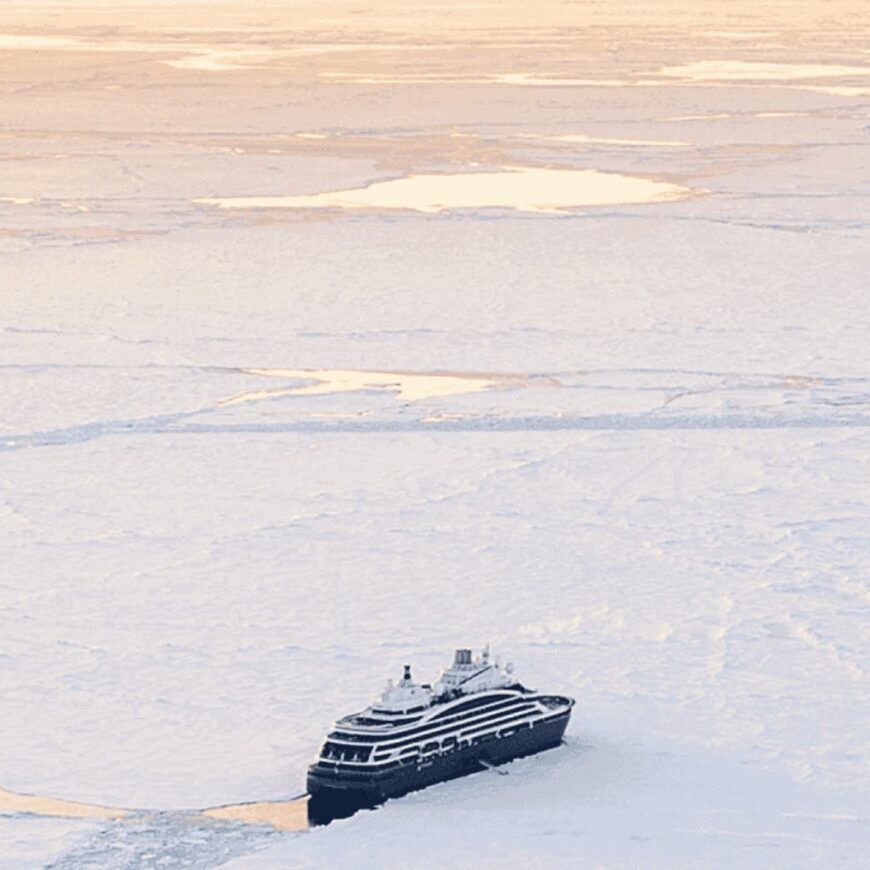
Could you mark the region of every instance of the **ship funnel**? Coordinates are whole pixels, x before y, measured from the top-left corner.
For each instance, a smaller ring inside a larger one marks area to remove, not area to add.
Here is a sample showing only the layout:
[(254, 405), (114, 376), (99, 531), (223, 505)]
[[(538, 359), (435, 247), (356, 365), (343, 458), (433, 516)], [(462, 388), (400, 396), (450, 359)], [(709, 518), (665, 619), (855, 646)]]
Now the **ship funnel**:
[(404, 674), (403, 679), (406, 683), (411, 681), (411, 665), (404, 665)]
[(454, 665), (469, 665), (472, 661), (472, 653), (470, 649), (456, 649), (455, 654)]

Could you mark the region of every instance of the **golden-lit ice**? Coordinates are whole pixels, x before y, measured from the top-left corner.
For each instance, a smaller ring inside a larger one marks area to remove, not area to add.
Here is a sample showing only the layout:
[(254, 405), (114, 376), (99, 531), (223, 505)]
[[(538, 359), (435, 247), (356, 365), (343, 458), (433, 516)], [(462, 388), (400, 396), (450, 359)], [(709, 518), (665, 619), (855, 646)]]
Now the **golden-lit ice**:
[[(21, 794), (0, 788), (0, 814), (25, 814), (58, 818), (81, 819), (118, 820), (129, 816), (130, 810), (103, 806), (42, 796)], [(249, 824), (268, 824), (280, 830), (299, 831), (307, 828), (307, 799), (298, 797), (285, 801), (261, 802), (230, 805), (202, 810), (202, 815), (210, 818), (237, 821)]]
[(23, 813), (44, 816), (72, 818), (115, 819), (121, 818), (127, 814), (126, 810), (70, 801), (48, 797), (20, 794), (0, 788), (0, 814)]
[(565, 134), (555, 135), (525, 134), (519, 138), (573, 144), (599, 144), (635, 147), (686, 147), (691, 143), (681, 140), (657, 140), (613, 137), (598, 137), (581, 134)]
[(539, 87), (594, 87), (607, 88), (701, 86), (721, 86), (728, 83), (734, 84), (763, 82), (770, 86), (783, 86), (792, 83), (792, 87), (845, 96), (865, 96), (868, 90), (851, 86), (814, 85), (806, 83), (816, 79), (870, 77), (870, 66), (807, 63), (764, 62), (737, 60), (704, 60), (685, 64), (663, 67), (658, 70), (616, 78), (587, 76), (558, 76), (527, 72), (513, 72), (466, 75), (451, 72), (421, 73), (417, 72), (381, 73), (376, 74), (348, 71), (323, 70), (318, 74), (322, 79), (376, 85), (401, 84), (482, 84)]
[(319, 78), (349, 83), (386, 85), (391, 84), (484, 84), (541, 87), (622, 87), (638, 84), (657, 84), (657, 82), (635, 82), (628, 79), (614, 79), (579, 77), (565, 77), (543, 76), (531, 73), (520, 72), (473, 75), (450, 72), (422, 73), (382, 73), (376, 74), (348, 71), (323, 70), (319, 74)]
[(487, 389), (500, 383), (516, 381), (516, 377), (492, 376), (480, 376), (460, 374), (390, 372), (376, 371), (287, 369), (255, 369), (244, 369), (245, 374), (257, 375), (294, 381), (315, 381), (310, 383), (273, 390), (262, 390), (250, 391), (223, 401), (220, 405), (229, 405), (288, 396), (306, 396), (377, 389), (392, 392), (401, 400), (410, 401), (439, 397), (460, 395)]
[(202, 814), (207, 817), (216, 819), (242, 822), (248, 824), (268, 824), (280, 830), (289, 831), (302, 831), (308, 827), (307, 806), (307, 798), (296, 798), (288, 801), (247, 803), (204, 810)]
[(450, 209), (499, 208), (530, 212), (551, 213), (591, 206), (669, 202), (687, 198), (694, 193), (691, 189), (668, 182), (589, 169), (580, 170), (527, 167), (505, 167), (497, 171), (410, 175), (402, 178), (372, 183), (366, 187), (307, 195), (204, 198), (193, 201), (226, 209), (279, 208), (296, 209), (399, 209), (435, 214)]
[(870, 87), (853, 86), (843, 85), (802, 85), (801, 89), (835, 96), (856, 97), (870, 96)]
[(444, 46), (416, 43), (412, 44), (360, 42), (343, 43), (314, 41), (289, 45), (263, 44), (253, 48), (243, 43), (227, 42), (214, 43), (194, 41), (156, 41), (152, 39), (131, 39), (107, 37), (86, 39), (65, 36), (0, 33), (0, 50), (59, 51), (79, 52), (178, 55), (174, 57), (160, 58), (159, 62), (175, 69), (205, 72), (219, 72), (249, 69), (264, 68), (295, 58), (337, 53), (368, 54), (374, 51), (387, 52), (411, 52), (423, 50), (444, 50)]
[(733, 60), (712, 60), (662, 68), (661, 75), (698, 81), (728, 81), (751, 80), (778, 81), (839, 77), (870, 76), (870, 66), (839, 65), (829, 64), (802, 64), (767, 62), (756, 62)]

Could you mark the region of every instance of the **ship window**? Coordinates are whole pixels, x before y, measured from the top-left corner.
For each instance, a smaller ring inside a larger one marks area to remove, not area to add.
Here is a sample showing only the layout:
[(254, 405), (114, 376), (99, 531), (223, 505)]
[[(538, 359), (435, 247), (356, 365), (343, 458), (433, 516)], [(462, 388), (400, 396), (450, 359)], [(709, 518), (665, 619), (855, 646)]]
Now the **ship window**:
[(345, 746), (337, 744), (331, 742), (327, 742), (322, 749), (321, 757), (325, 759), (330, 759), (334, 760), (363, 762), (368, 760), (372, 751), (372, 746)]
[(372, 712), (380, 715), (393, 716), (399, 716), (424, 711), (427, 706), (419, 706), (402, 710), (390, 710), (382, 708), (373, 708)]
[(422, 749), (422, 753), (428, 753), (433, 752), (438, 750), (439, 746), (436, 741), (432, 741), (425, 744)]
[(372, 741), (372, 739), (377, 739), (376, 735), (355, 734), (346, 732), (335, 731), (329, 733), (327, 736), (328, 739), (333, 739), (350, 742), (360, 742), (367, 743)]
[[(421, 716), (412, 716), (405, 718), (387, 720), (361, 716), (354, 716), (344, 721), (353, 726), (371, 727), (388, 728), (397, 727), (418, 721)], [(388, 712), (387, 715), (396, 716), (401, 714)]]

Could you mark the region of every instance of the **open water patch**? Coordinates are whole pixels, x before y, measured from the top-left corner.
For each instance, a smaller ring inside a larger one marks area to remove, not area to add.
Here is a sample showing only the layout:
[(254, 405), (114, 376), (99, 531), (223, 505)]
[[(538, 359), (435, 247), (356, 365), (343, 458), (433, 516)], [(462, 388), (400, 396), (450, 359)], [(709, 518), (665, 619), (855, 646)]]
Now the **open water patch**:
[(264, 209), (409, 210), (424, 213), (436, 213), (459, 209), (501, 208), (526, 212), (559, 214), (583, 207), (672, 202), (685, 199), (701, 193), (684, 186), (653, 179), (588, 169), (565, 169), (522, 166), (507, 166), (496, 170), (449, 173), (414, 174), (399, 178), (375, 182), (364, 187), (313, 194), (202, 198), (193, 202), (223, 209)]

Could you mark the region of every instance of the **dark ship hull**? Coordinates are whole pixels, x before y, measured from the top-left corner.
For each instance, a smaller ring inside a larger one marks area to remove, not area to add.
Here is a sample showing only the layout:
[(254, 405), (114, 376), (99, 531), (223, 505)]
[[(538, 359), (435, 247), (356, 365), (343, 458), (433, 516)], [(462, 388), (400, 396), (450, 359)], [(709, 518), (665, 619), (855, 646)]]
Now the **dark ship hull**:
[(407, 762), (394, 761), (374, 769), (358, 770), (348, 766), (319, 761), (309, 768), (307, 783), (309, 797), (309, 817), (312, 822), (326, 821), (361, 808), (374, 806), (389, 798), (397, 797), (439, 782), (459, 777), (524, 756), (558, 746), (561, 742), (570, 716), (570, 710), (531, 724), (524, 724), (505, 729), (499, 737), (491, 733), (474, 739), (446, 752), (418, 756)]

